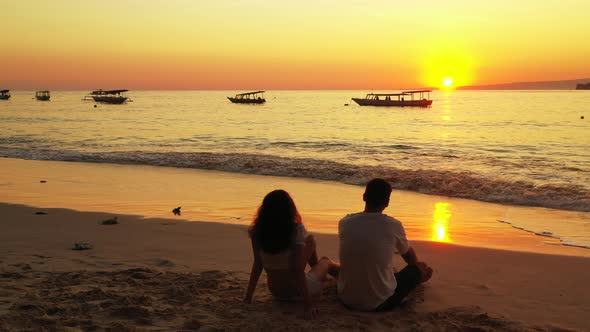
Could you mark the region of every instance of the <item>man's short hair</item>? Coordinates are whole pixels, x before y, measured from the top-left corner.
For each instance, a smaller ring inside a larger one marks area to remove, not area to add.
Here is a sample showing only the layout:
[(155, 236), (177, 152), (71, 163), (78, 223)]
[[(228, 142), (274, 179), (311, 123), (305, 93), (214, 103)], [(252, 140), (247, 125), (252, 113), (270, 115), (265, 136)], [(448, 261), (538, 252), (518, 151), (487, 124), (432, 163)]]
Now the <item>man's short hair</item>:
[(392, 188), (390, 184), (383, 179), (377, 178), (369, 181), (366, 186), (365, 193), (365, 201), (368, 205), (375, 206), (383, 206), (387, 205), (389, 201)]

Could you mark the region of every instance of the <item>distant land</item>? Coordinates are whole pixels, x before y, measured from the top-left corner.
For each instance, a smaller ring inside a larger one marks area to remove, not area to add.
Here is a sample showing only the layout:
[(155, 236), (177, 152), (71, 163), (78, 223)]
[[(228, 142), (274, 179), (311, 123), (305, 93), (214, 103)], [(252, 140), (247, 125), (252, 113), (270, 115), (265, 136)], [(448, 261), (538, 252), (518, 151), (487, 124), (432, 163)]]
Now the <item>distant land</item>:
[(590, 78), (583, 79), (568, 80), (554, 81), (547, 81), (525, 82), (519, 82), (485, 85), (462, 86), (457, 88), (459, 90), (575, 90), (577, 85), (590, 82)]

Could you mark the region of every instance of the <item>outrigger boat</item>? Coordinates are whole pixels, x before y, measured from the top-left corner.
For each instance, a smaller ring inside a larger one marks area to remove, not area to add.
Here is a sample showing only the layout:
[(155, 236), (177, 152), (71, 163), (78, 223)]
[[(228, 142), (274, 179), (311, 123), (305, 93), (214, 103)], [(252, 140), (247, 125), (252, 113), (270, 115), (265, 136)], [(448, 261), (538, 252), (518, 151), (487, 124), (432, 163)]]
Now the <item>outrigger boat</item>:
[(97, 102), (113, 104), (121, 104), (127, 101), (131, 101), (126, 95), (127, 90), (105, 90), (99, 89), (92, 92), (82, 99), (85, 100), (92, 99)]
[(50, 99), (50, 91), (37, 91), (35, 95), (35, 98), (40, 101), (49, 101)]
[[(379, 94), (371, 93), (367, 94), (365, 98), (352, 98), (359, 106), (405, 106), (426, 107), (431, 105), (432, 101), (429, 95), (432, 90), (413, 90), (409, 91), (404, 91), (400, 93), (385, 93)], [(425, 99), (423, 94), (427, 94)], [(418, 93), (418, 99), (416, 96)]]
[(263, 93), (266, 91), (253, 91), (255, 92), (250, 92), (238, 94), (235, 95), (235, 97), (226, 97), (233, 103), (244, 103), (261, 104), (265, 102), (266, 101), (264, 98)]
[(11, 90), (0, 90), (0, 100), (6, 100), (10, 99), (11, 96), (9, 92)]

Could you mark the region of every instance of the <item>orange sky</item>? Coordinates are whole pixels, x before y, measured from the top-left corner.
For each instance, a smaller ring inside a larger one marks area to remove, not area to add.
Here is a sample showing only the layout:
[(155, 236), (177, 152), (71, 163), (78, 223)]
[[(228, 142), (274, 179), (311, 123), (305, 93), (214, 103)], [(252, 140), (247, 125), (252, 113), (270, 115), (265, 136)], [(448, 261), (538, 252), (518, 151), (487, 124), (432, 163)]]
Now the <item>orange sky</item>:
[(590, 77), (590, 45), (588, 41), (590, 1), (586, 0), (498, 0), (486, 2), (455, 0), (420, 0), (403, 2), (386, 0), (348, 1), (317, 0), (313, 1), (222, 0), (212, 1), (178, 0), (135, 0), (69, 1), (0, 0), (0, 28), (3, 33), (0, 49), (0, 88), (23, 89), (87, 89), (100, 88), (167, 89), (384, 89), (440, 86), (443, 78), (452, 77), (455, 85), (486, 84), (519, 81), (554, 80)]

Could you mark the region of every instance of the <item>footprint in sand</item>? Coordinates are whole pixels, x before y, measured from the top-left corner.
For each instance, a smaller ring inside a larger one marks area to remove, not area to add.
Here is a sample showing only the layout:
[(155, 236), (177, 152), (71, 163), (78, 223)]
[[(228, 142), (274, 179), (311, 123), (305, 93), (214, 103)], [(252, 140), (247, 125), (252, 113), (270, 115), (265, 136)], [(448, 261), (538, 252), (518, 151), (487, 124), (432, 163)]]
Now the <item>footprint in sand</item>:
[(98, 265), (92, 262), (87, 261), (80, 259), (71, 259), (71, 261), (76, 263), (88, 266), (94, 267), (98, 267)]
[(475, 288), (481, 291), (485, 294), (490, 295), (494, 294), (493, 290), (487, 285), (485, 284), (479, 284), (475, 286)]
[(183, 323), (183, 327), (184, 329), (195, 330), (200, 330), (202, 326), (202, 323), (197, 319), (193, 317), (185, 321), (184, 325)]
[(160, 258), (156, 258), (149, 261), (152, 264), (156, 266), (163, 267), (174, 267), (177, 265), (171, 261), (167, 259)]
[[(0, 273), (0, 278), (9, 279), (15, 280), (20, 279), (26, 278), (26, 276), (20, 273), (16, 272), (2, 272), (4, 273)], [(7, 286), (4, 286), (4, 289), (7, 289)]]
[(226, 276), (228, 273), (218, 270), (208, 270), (200, 273), (200, 276), (204, 278), (212, 278), (221, 279), (221, 278)]
[(404, 309), (405, 310), (414, 310), (414, 309), (417, 304), (424, 303), (425, 293), (425, 289), (423, 285), (420, 285), (407, 297), (403, 300), (400, 306), (400, 308)]
[(46, 256), (37, 254), (35, 254), (30, 256), (35, 257), (43, 259), (51, 258), (50, 256)]
[(21, 268), (21, 270), (26, 271), (32, 270), (31, 266), (28, 264), (22, 263), (18, 263), (20, 264), (12, 264), (9, 266), (18, 267), (16, 268)]

